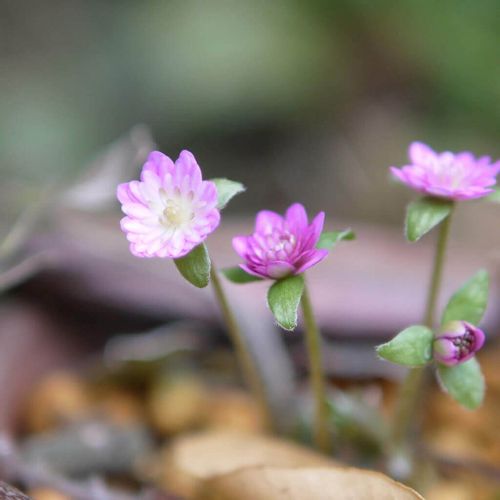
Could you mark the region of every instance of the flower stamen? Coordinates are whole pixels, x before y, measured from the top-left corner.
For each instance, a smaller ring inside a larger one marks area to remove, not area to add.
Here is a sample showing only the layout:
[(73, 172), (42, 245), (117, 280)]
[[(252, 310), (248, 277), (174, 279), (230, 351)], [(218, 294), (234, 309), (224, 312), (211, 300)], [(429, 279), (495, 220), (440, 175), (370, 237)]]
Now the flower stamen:
[(194, 219), (194, 212), (187, 207), (181, 205), (178, 201), (174, 200), (168, 200), (166, 208), (163, 211), (161, 220), (162, 224), (168, 227), (180, 227)]

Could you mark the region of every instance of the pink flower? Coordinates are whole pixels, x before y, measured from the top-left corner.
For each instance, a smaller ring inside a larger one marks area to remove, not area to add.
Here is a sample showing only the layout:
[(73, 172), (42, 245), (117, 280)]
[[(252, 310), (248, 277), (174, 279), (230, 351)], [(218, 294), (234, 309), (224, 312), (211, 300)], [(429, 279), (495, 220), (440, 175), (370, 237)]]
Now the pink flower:
[(297, 203), (289, 207), (284, 218), (275, 212), (263, 210), (258, 213), (256, 219), (255, 232), (249, 236), (238, 236), (233, 239), (233, 248), (246, 262), (239, 266), (248, 273), (263, 278), (280, 279), (286, 276), (300, 274), (326, 257), (329, 251), (315, 248), (322, 232), (324, 221), (324, 212), (318, 213), (310, 225), (304, 208), (301, 204)]
[(492, 164), (488, 155), (477, 159), (469, 152), (452, 153), (448, 152), (437, 153), (425, 144), (418, 142), (413, 142), (409, 148), (410, 165), (405, 166), (400, 169), (391, 166), (391, 173), (398, 179), (416, 191), (432, 196), (455, 200), (465, 200), (483, 197), (493, 192), (491, 188), (496, 182), (496, 176), (500, 169), (500, 160)]
[(193, 155), (187, 151), (182, 151), (175, 163), (167, 156), (158, 151), (152, 151), (142, 169), (140, 179), (121, 184), (117, 187), (117, 196), (122, 205), (122, 210), (126, 215), (121, 221), (121, 227), (130, 243), (130, 250), (133, 255), (140, 257), (159, 257), (178, 258), (187, 254), (197, 245), (204, 241), (218, 226), (220, 219), (220, 214), (217, 208), (217, 192), (215, 184), (209, 181), (203, 181), (201, 171)]
[(434, 341), (434, 359), (439, 362), (448, 366), (452, 366), (466, 361), (473, 357), (476, 352), (483, 346), (485, 339), (483, 331), (469, 323), (464, 321), (452, 321), (444, 326), (439, 334)]

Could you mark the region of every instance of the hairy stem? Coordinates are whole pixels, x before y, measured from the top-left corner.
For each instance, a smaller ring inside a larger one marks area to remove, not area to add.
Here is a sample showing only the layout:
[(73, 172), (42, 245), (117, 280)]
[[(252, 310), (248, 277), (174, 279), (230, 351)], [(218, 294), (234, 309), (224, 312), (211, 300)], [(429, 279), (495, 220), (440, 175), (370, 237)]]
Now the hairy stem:
[(225, 322), (227, 328), (227, 332), (234, 347), (240, 368), (245, 382), (251, 391), (259, 405), (269, 427), (272, 422), (272, 413), (268, 404), (266, 391), (257, 365), (254, 356), (251, 352), (244, 336), (241, 331), (235, 316), (231, 308), (216, 269), (212, 263), (210, 272), (211, 276), (211, 282)]
[[(397, 452), (408, 447), (411, 432), (414, 428), (416, 415), (418, 417), (418, 408), (424, 379), (425, 367), (418, 367), (410, 369), (400, 389), (399, 397), (397, 402), (391, 442), (394, 450)], [(452, 216), (452, 211), (440, 225), (436, 246), (430, 283), (428, 291), (424, 319), (424, 324), (430, 328), (433, 328), (435, 321), (436, 310), (442, 279), (446, 251)]]
[(326, 396), (326, 390), (322, 359), (321, 344), (321, 336), (313, 313), (308, 291), (305, 284), (301, 300), (301, 304), (305, 326), (305, 338), (309, 361), (310, 377), (310, 382), (314, 400), (314, 408), (313, 437), (316, 448), (326, 453), (331, 452), (331, 439), (328, 418), (328, 410)]

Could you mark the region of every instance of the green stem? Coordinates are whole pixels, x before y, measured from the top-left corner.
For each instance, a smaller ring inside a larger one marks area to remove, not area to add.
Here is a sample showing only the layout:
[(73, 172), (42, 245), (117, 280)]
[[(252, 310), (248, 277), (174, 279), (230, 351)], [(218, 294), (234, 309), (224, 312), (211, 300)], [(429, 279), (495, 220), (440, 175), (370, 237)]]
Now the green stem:
[(310, 377), (310, 382), (312, 391), (314, 398), (314, 410), (313, 435), (315, 446), (320, 450), (326, 453), (331, 452), (331, 438), (329, 429), (327, 399), (326, 398), (326, 389), (323, 368), (321, 346), (321, 336), (316, 322), (314, 316), (306, 284), (304, 287), (301, 303), (305, 326), (305, 338), (309, 361)]
[(268, 425), (271, 426), (272, 420), (272, 414), (268, 404), (266, 391), (253, 355), (240, 329), (235, 316), (230, 306), (218, 275), (217, 271), (212, 262), (210, 273), (212, 285), (224, 319), (226, 324), (228, 334), (235, 349), (236, 354), (243, 376), (245, 382), (251, 391), (259, 405)]
[[(416, 415), (424, 378), (425, 371), (425, 367), (419, 367), (410, 369), (401, 387), (399, 397), (396, 406), (396, 410), (391, 443), (394, 448), (397, 452), (404, 448), (408, 445), (409, 435), (414, 424), (414, 420)], [(430, 328), (433, 328), (435, 320), (435, 314), (441, 286), (445, 257), (453, 210), (452, 206), (452, 210), (440, 225), (433, 265), (430, 284), (428, 292), (424, 318), (424, 324)]]
[(441, 285), (444, 266), (444, 262), (450, 229), (453, 207), (450, 213), (442, 223), (439, 232), (437, 241), (431, 280), (428, 293), (424, 319), (424, 324), (430, 328), (433, 328), (435, 319), (435, 313)]

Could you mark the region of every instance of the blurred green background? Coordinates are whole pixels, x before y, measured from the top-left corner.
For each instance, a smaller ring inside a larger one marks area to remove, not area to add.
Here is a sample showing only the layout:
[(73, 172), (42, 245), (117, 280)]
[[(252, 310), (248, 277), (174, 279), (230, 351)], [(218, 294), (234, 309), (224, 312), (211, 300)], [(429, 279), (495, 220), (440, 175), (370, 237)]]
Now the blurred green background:
[(199, 1), (137, 0), (0, 0), (0, 167), (4, 181), (40, 187), (59, 179), (77, 175), (99, 150), (140, 122), (149, 125), (160, 149), (173, 157), (184, 147), (195, 153), (207, 176), (229, 176), (245, 182), (253, 194), (235, 201), (233, 211), (254, 211), (264, 206), (281, 210), (292, 200), (307, 202), (312, 211), (323, 207), (343, 216), (400, 223), (400, 212), (393, 207), (408, 194), (388, 183), (387, 166), (404, 164), (408, 142), (419, 138), (437, 149), (472, 150), (479, 154), (499, 155), (500, 99), (499, 33), (500, 3), (496, 0), (411, 0), (407, 1), (317, 0), (213, 0)]

